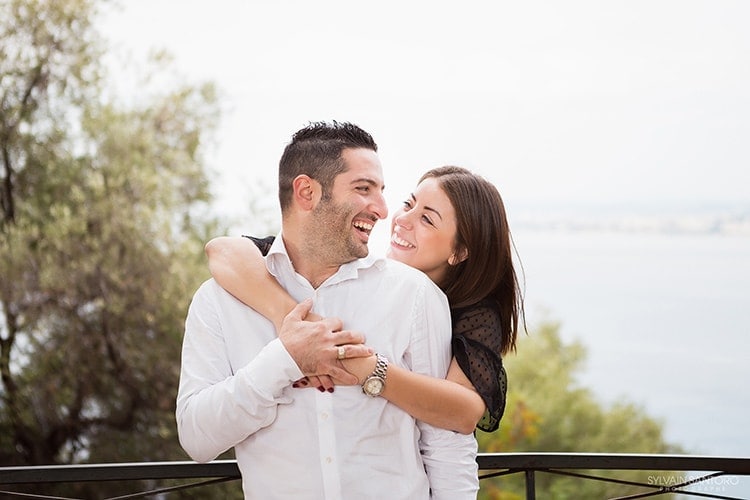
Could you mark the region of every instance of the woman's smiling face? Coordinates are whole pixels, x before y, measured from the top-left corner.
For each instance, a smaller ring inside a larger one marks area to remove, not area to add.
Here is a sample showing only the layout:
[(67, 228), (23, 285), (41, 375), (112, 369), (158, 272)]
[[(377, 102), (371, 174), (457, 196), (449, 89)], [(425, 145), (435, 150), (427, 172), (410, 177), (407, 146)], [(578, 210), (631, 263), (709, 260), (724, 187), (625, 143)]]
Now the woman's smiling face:
[(438, 180), (434, 178), (425, 178), (392, 217), (390, 246), (387, 252), (388, 257), (402, 262), (422, 271), (438, 284), (444, 276), (449, 265), (449, 260), (454, 252), (457, 227), (455, 211), (453, 206)]

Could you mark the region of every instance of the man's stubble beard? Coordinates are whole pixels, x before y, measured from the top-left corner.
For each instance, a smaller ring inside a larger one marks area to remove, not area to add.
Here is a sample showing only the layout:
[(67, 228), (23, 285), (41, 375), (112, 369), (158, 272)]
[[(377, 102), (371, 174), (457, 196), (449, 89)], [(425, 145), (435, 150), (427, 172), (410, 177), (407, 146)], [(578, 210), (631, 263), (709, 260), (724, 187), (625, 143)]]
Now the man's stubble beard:
[(344, 204), (337, 204), (329, 198), (323, 198), (313, 212), (314, 223), (311, 228), (306, 228), (307, 240), (311, 244), (310, 251), (318, 255), (319, 259), (331, 265), (341, 265), (367, 256), (369, 252), (367, 245), (355, 239), (354, 231), (351, 219), (348, 215), (350, 211), (348, 206)]

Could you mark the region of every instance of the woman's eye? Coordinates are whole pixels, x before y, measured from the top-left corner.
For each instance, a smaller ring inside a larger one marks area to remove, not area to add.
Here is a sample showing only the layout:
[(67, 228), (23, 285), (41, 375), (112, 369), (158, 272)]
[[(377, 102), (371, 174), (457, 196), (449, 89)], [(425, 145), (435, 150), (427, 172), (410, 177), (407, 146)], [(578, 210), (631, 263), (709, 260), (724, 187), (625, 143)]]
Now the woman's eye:
[(410, 210), (411, 208), (411, 202), (408, 200), (407, 200), (402, 203), (404, 208), (404, 210)]
[(429, 224), (429, 225), (434, 226), (433, 222), (431, 220), (428, 216), (424, 215), (422, 216), (422, 220)]

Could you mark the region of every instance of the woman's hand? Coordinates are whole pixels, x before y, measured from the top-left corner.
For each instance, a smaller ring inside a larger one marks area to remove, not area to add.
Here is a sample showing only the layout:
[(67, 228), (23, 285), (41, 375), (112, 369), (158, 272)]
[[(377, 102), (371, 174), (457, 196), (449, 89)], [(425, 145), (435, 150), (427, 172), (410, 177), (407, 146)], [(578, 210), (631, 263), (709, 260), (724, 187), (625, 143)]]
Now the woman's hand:
[(350, 373), (356, 376), (358, 380), (357, 384), (361, 385), (367, 377), (371, 375), (375, 369), (377, 361), (376, 355), (374, 354), (364, 357), (348, 358), (343, 361), (344, 368)]
[(351, 358), (341, 361), (345, 370), (357, 377), (357, 384), (351, 384), (340, 380), (336, 381), (327, 375), (313, 376), (305, 377), (294, 382), (293, 387), (298, 388), (315, 388), (322, 392), (334, 392), (334, 385), (361, 385), (368, 376), (374, 371), (376, 362), (375, 354), (364, 357)]
[[(315, 375), (311, 375), (295, 381), (292, 385), (296, 388), (315, 388), (322, 392), (334, 392), (334, 385), (352, 385), (361, 384), (364, 379), (374, 370), (376, 360), (371, 348), (368, 347), (361, 343), (356, 344), (345, 344), (337, 345), (337, 362), (345, 370), (358, 379), (355, 383), (349, 376), (347, 379), (333, 377), (327, 374)], [(326, 320), (315, 312), (310, 311), (304, 317), (304, 321), (309, 322), (322, 322)], [(343, 347), (343, 358), (338, 359), (338, 352)]]

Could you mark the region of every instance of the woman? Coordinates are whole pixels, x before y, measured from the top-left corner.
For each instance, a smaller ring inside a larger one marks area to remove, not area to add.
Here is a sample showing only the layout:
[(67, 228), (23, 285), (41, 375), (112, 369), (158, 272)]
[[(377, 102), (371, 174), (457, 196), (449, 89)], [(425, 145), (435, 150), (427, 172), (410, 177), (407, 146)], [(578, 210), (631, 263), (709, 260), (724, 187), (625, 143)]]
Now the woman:
[[(523, 300), (512, 258), (510, 233), (501, 196), (491, 183), (461, 167), (446, 166), (431, 170), (422, 176), (415, 191), (392, 218), (391, 240), (387, 256), (422, 270), (445, 292), (451, 307), (453, 334), (452, 347), (454, 356), (445, 380), (414, 373), (393, 364), (388, 366), (388, 381), (381, 395), (413, 416), (432, 425), (468, 434), (476, 427), (488, 433), (496, 430), (505, 407), (506, 379), (501, 356), (514, 349), (520, 320), (523, 316)], [(211, 273), (221, 286), (271, 320), (279, 330), (284, 317), (296, 304), (269, 274), (257, 248), (246, 238), (221, 237), (210, 241), (206, 246)], [(344, 367), (362, 381), (374, 370), (375, 355), (369, 357), (344, 359)], [(326, 376), (298, 381), (298, 387), (312, 386), (322, 390), (333, 390), (331, 381)], [(264, 254), (273, 238), (253, 239)], [(264, 288), (264, 294), (251, 293), (260, 282)]]

